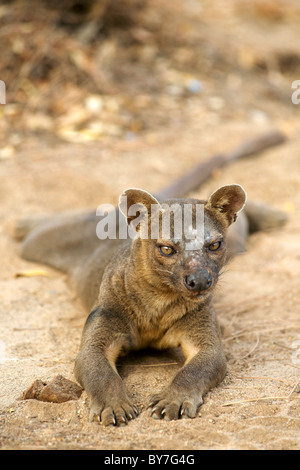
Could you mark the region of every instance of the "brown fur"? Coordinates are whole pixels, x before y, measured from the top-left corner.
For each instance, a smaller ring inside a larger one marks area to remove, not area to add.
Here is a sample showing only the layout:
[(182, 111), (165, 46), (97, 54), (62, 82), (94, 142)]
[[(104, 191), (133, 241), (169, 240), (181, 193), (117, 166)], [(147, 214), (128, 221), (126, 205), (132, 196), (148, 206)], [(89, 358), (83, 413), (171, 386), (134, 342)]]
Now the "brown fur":
[[(186, 239), (176, 245), (176, 240), (167, 239), (99, 240), (96, 235), (96, 228), (99, 220), (94, 211), (82, 214), (63, 214), (39, 220), (35, 218), (21, 221), (16, 230), (16, 238), (25, 238), (21, 248), (21, 256), (31, 261), (47, 264), (68, 274), (84, 306), (90, 313), (83, 331), (81, 344), (75, 366), (75, 375), (86, 390), (91, 400), (91, 420), (95, 415), (106, 425), (122, 425), (137, 416), (137, 410), (130, 400), (116, 368), (116, 361), (119, 355), (131, 350), (151, 346), (159, 349), (180, 346), (186, 358), (185, 365), (176, 375), (170, 385), (149, 400), (150, 411), (153, 417), (168, 420), (183, 417), (194, 417), (205, 393), (224, 378), (226, 365), (217, 322), (212, 305), (212, 297), (219, 273), (228, 256), (244, 250), (249, 231), (276, 227), (282, 225), (286, 219), (285, 214), (262, 204), (247, 202), (245, 209), (236, 220), (236, 214), (244, 204), (244, 192), (239, 185), (220, 187), (205, 204), (205, 221), (206, 235), (212, 244), (217, 239), (223, 238), (222, 248), (211, 254), (205, 249), (197, 250), (185, 250)], [(151, 204), (160, 209), (158, 200), (145, 191), (131, 189), (125, 192), (129, 206), (135, 203), (140, 204), (139, 230), (145, 230), (143, 215), (148, 215)], [(172, 245), (179, 250), (171, 258), (161, 255), (158, 244)], [(198, 294), (183, 283), (190, 275), (195, 278), (190, 281), (190, 288), (194, 281), (209, 286)], [(168, 200), (167, 205), (188, 203), (194, 205), (200, 202), (194, 199)], [(126, 206), (121, 196), (120, 207), (125, 214), (129, 224), (134, 224), (136, 220), (126, 212)]]
[[(218, 275), (226, 260), (226, 231), (246, 202), (244, 190), (239, 185), (230, 185), (220, 189), (213, 194), (205, 205), (204, 220), (204, 245), (202, 249), (186, 250), (187, 239), (178, 240), (173, 238), (174, 226), (172, 226), (170, 239), (143, 239), (138, 236), (130, 243), (125, 243), (110, 260), (104, 272), (96, 305), (87, 320), (83, 333), (80, 351), (76, 359), (75, 374), (78, 381), (86, 389), (91, 401), (91, 419), (97, 416), (104, 425), (120, 425), (137, 416), (137, 410), (131, 403), (115, 365), (117, 357), (124, 352), (149, 346), (160, 349), (181, 346), (186, 358), (186, 363), (167, 387), (150, 400), (151, 416), (168, 420), (184, 417), (195, 417), (204, 394), (223, 379), (226, 369), (226, 363), (220, 339), (218, 326), (211, 302)], [(130, 204), (141, 204), (146, 215), (150, 215), (151, 204), (161, 207), (156, 199), (148, 193), (140, 190), (127, 190), (126, 195)], [(182, 206), (187, 203), (194, 205), (202, 201), (184, 199), (166, 202), (167, 209), (175, 202)], [(165, 245), (177, 249), (171, 256), (164, 255), (160, 249)], [(138, 230), (142, 231), (146, 224), (150, 225), (151, 217), (141, 218)], [(215, 251), (209, 249), (217, 240), (221, 240), (220, 248)], [(191, 274), (196, 278), (188, 287), (186, 281)], [(130, 215), (127, 223), (132, 223), (133, 219)], [(121, 198), (120, 208), (125, 209)], [(200, 287), (193, 287), (197, 281)], [(200, 275), (203, 271), (204, 280)]]

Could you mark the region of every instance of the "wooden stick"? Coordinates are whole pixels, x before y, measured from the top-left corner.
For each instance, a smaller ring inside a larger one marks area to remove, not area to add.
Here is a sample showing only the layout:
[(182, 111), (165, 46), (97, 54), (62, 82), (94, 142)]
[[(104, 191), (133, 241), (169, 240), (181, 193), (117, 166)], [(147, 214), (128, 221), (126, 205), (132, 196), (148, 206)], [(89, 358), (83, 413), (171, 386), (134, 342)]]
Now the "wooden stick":
[(219, 168), (230, 162), (234, 161), (238, 159), (254, 155), (262, 151), (285, 142), (286, 137), (282, 132), (275, 130), (249, 140), (244, 142), (233, 151), (226, 154), (221, 154), (213, 156), (209, 159), (198, 165), (189, 172), (170, 185), (160, 191), (156, 196), (159, 200), (163, 200), (177, 197), (178, 198), (186, 196), (186, 194), (196, 189), (210, 177), (215, 169)]
[(249, 403), (254, 402), (262, 401), (267, 400), (284, 400), (282, 401), (288, 400), (288, 397), (286, 396), (270, 396), (268, 397), (260, 397), (251, 399), (247, 399), (239, 401), (234, 402), (230, 402), (222, 404), (223, 407), (231, 406)]
[[(293, 394), (300, 383), (300, 379), (294, 386), (289, 395), (284, 397), (282, 396), (277, 396), (261, 397), (249, 399), (233, 402), (228, 402), (221, 405), (225, 407), (229, 406), (233, 406), (248, 403), (266, 400), (281, 400), (288, 401), (291, 397), (292, 393)], [(264, 379), (276, 380), (280, 380), (281, 379), (277, 379), (264, 377)], [(248, 378), (246, 377), (235, 377), (238, 378)], [(260, 378), (262, 377), (258, 377), (256, 378)], [(257, 377), (252, 377), (255, 378)]]
[(300, 383), (300, 379), (295, 385), (288, 396), (289, 399), (292, 394), (293, 394)]
[(277, 381), (285, 383), (285, 384), (290, 386), (291, 384), (291, 383), (283, 379), (276, 378), (272, 377), (256, 376), (234, 376), (235, 379), (244, 380), (266, 380)]
[(259, 333), (256, 333), (257, 339), (255, 344), (248, 353), (243, 356), (242, 357), (238, 359), (238, 361), (244, 359), (252, 354), (258, 345), (259, 343)]

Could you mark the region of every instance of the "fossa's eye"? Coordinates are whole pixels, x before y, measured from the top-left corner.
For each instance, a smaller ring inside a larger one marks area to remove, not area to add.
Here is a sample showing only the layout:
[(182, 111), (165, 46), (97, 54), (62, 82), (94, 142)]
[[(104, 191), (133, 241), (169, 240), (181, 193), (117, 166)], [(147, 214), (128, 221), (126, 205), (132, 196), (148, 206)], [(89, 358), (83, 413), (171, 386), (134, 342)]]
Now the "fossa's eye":
[(159, 250), (162, 255), (166, 256), (170, 256), (174, 254), (175, 253), (175, 249), (169, 246), (159, 246)]
[(209, 251), (216, 251), (221, 247), (222, 243), (221, 241), (217, 241), (219, 242), (215, 242), (209, 245), (208, 247)]

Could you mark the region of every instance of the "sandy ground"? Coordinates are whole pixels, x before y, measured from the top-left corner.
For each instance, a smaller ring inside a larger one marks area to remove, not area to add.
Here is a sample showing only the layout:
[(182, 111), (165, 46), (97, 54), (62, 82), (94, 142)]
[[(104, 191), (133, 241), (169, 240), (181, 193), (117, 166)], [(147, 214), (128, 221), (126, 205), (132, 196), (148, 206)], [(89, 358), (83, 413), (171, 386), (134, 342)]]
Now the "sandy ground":
[[(37, 378), (47, 381), (59, 374), (72, 379), (73, 362), (78, 348), (85, 314), (63, 275), (48, 268), (49, 277), (14, 277), (18, 273), (37, 267), (18, 258), (18, 244), (10, 239), (10, 228), (14, 220), (29, 213), (45, 213), (81, 207), (94, 207), (103, 202), (116, 202), (120, 191), (129, 185), (154, 190), (167, 182), (169, 166), (174, 176), (211, 153), (217, 145), (211, 141), (204, 142), (190, 126), (186, 133), (168, 140), (164, 134), (156, 145), (129, 146), (122, 151), (116, 146), (106, 148), (93, 144), (83, 146), (64, 144), (45, 149), (39, 145), (24, 149), (17, 158), (1, 162), (1, 196), (2, 200), (0, 244), (1, 258), (0, 278), (1, 286), (1, 343), (2, 347), (0, 404), (1, 408), (0, 436), (2, 448), (25, 449), (33, 448), (142, 449), (300, 449), (300, 413), (299, 388), (300, 353), (299, 301), (300, 249), (299, 137), (295, 134), (286, 144), (232, 165), (217, 173), (197, 194), (204, 195), (224, 183), (237, 182), (243, 185), (251, 198), (263, 200), (289, 212), (289, 221), (284, 228), (267, 233), (256, 233), (249, 241), (247, 252), (232, 261), (220, 282), (216, 305), (224, 331), (224, 343), (228, 360), (228, 375), (220, 386), (208, 393), (196, 419), (167, 423), (154, 420), (143, 409), (149, 397), (171, 378), (180, 365), (180, 356), (170, 350), (164, 354), (151, 352), (127, 358), (120, 370), (132, 397), (142, 411), (140, 417), (125, 428), (108, 429), (87, 420), (88, 409), (85, 393), (79, 400), (61, 404), (17, 400), (21, 393)], [(232, 122), (218, 130), (221, 140), (225, 135), (228, 148), (244, 136), (252, 135), (263, 128)], [(126, 157), (126, 173), (122, 163)]]
[[(145, 127), (139, 134), (138, 125), (131, 134), (87, 143), (63, 142), (50, 132), (18, 134), (17, 128), (10, 144), (4, 131), (4, 150), (0, 152), (0, 448), (5, 449), (191, 449), (284, 449), (293, 450), (300, 449), (300, 196), (300, 106), (291, 103), (291, 81), (300, 78), (292, 67), (297, 63), (299, 24), (296, 20), (297, 3), (291, 0), (287, 10), (284, 2), (253, 2), (267, 6), (254, 14), (270, 15), (271, 20), (257, 21), (244, 6), (250, 3), (231, 0), (224, 12), (224, 2), (215, 1), (201, 16), (206, 25), (203, 49), (215, 64), (205, 69), (206, 76), (199, 75), (204, 88), (202, 94), (179, 98), (176, 87), (153, 96), (153, 102), (142, 88), (146, 72), (132, 64), (128, 67), (128, 81), (134, 89), (136, 77), (141, 77), (136, 101), (132, 97), (132, 106), (140, 104)], [(228, 375), (221, 385), (207, 394), (196, 419), (168, 422), (153, 420), (144, 409), (149, 397), (171, 379), (181, 364), (180, 351), (155, 352), (149, 351), (127, 357), (120, 365), (120, 372), (132, 398), (141, 411), (140, 416), (124, 428), (106, 428), (88, 421), (88, 401), (84, 392), (79, 400), (59, 404), (19, 399), (22, 392), (37, 378), (48, 382), (59, 373), (73, 381), (73, 365), (86, 315), (64, 275), (56, 271), (24, 261), (18, 256), (19, 244), (11, 238), (13, 224), (19, 218), (32, 214), (40, 215), (73, 209), (95, 208), (102, 203), (117, 203), (119, 195), (126, 187), (138, 187), (151, 191), (156, 190), (216, 152), (230, 150), (242, 141), (275, 127), (287, 133), (288, 141), (280, 146), (235, 163), (215, 173), (194, 196), (206, 197), (220, 185), (235, 182), (244, 186), (249, 198), (263, 201), (287, 212), (289, 219), (285, 227), (266, 233), (255, 233), (249, 240), (246, 252), (233, 260), (220, 280), (215, 304), (223, 330), (223, 339), (228, 362)], [(25, 114), (24, 129), (27, 125), (45, 124), (39, 116)], [(47, 276), (15, 276), (37, 267), (47, 271)], [(158, 54), (158, 70), (166, 70), (173, 81), (174, 71), (169, 70)], [(189, 50), (183, 48), (177, 51), (177, 57), (186, 60)], [(281, 74), (283, 65), (291, 65), (290, 75)], [(6, 113), (8, 134), (12, 116)], [(282, 61), (290, 51), (290, 62)], [(136, 73), (131, 84), (131, 67)], [(153, 49), (145, 49), (148, 57)]]

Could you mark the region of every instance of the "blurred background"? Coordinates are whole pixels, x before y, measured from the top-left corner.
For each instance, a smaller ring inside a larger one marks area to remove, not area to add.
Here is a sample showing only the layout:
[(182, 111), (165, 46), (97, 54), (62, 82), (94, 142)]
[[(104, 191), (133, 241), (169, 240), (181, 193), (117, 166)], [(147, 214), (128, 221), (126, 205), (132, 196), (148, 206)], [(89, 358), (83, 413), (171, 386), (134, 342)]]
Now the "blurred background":
[(118, 143), (144, 141), (152, 144), (159, 141), (159, 134), (167, 128), (177, 132), (192, 119), (198, 122), (199, 131), (205, 132), (221, 125), (226, 120), (242, 120), (261, 125), (284, 118), (287, 131), (289, 122), (300, 110), (291, 105), (291, 82), (300, 77), (300, 3), (296, 0), (230, 0), (226, 2), (202, 0), (57, 0), (3, 0), (0, 6), (0, 79), (4, 81), (7, 89), (6, 104), (0, 108), (1, 117), (0, 126), (0, 159), (11, 158), (27, 139), (45, 139), (49, 142), (65, 141), (76, 143), (117, 141)]
[(246, 139), (276, 128), (284, 132), (293, 146), (288, 158), (280, 153), (268, 153), (270, 160), (257, 158), (239, 162), (222, 171), (215, 171), (207, 185), (199, 189), (205, 196), (219, 184), (237, 181), (245, 186), (251, 197), (262, 199), (290, 212), (297, 211), (297, 204), (292, 201), (299, 189), (299, 156), (298, 145), (300, 104), (292, 103), (292, 83), (300, 78), (300, 3), (296, 0), (211, 0), (81, 0), (45, 1), (3, 0), (0, 5), (0, 78), (6, 85), (6, 104), (0, 105), (0, 198), (7, 203), (0, 208), (0, 217), (4, 219), (18, 207), (18, 215), (51, 212), (77, 208), (95, 207), (103, 202), (116, 203), (124, 187), (133, 186), (156, 191), (214, 153), (230, 151)]

